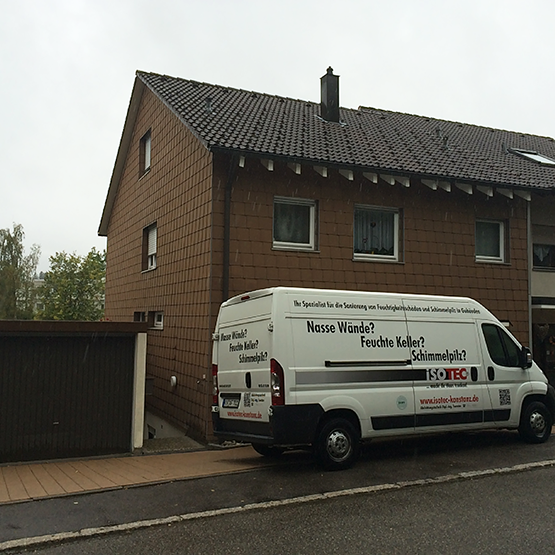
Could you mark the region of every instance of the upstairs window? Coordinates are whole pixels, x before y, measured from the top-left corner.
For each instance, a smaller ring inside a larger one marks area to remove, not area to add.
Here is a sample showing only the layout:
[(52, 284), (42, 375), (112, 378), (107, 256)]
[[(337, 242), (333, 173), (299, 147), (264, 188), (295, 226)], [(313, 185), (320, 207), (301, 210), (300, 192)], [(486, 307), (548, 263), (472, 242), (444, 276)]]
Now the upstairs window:
[(399, 260), (399, 211), (395, 209), (385, 209), (377, 207), (356, 206), (354, 213), (354, 259)]
[(476, 223), (476, 260), (487, 262), (505, 262), (505, 227), (503, 222), (479, 220)]
[(151, 132), (150, 130), (140, 139), (139, 165), (139, 178), (150, 170), (151, 162)]
[(142, 269), (143, 271), (154, 270), (157, 266), (157, 224), (155, 223), (143, 229), (143, 246)]
[(316, 246), (316, 201), (309, 200), (275, 197), (274, 202), (273, 233), (273, 247), (276, 248), (302, 250), (315, 250)]
[(545, 244), (533, 244), (533, 264), (534, 268), (542, 268), (555, 269), (555, 245)]

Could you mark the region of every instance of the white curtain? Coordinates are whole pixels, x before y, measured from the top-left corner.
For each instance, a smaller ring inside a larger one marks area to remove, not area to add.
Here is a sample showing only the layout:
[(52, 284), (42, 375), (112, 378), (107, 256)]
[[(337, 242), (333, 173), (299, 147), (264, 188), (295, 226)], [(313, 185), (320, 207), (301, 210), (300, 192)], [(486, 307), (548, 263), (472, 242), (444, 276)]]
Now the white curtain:
[(395, 214), (392, 212), (367, 209), (355, 209), (354, 250), (355, 253), (369, 254), (391, 256), (395, 255), (395, 228), (394, 230)]

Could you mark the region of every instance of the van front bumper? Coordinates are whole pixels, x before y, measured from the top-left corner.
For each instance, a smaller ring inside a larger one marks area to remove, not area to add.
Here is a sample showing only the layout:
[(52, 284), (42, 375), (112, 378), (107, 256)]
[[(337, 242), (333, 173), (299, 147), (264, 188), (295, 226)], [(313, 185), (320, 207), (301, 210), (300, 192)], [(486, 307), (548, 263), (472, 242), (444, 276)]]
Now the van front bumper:
[(304, 445), (313, 444), (320, 419), (324, 412), (320, 404), (308, 404), (310, 405), (273, 406), (269, 422), (257, 422), (234, 419), (221, 418), (219, 412), (213, 410), (212, 415), (214, 433), (219, 439), (271, 445)]

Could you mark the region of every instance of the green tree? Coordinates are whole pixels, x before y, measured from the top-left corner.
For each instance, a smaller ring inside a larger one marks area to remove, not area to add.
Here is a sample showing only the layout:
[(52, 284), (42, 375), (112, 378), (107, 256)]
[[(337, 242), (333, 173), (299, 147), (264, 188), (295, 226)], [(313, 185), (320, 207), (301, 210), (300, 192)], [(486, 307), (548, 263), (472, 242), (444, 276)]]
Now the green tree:
[(40, 249), (37, 245), (33, 245), (29, 254), (25, 254), (23, 243), (24, 233), (22, 225), (13, 223), (13, 230), (0, 228), (0, 319), (31, 319), (33, 316), (35, 295), (34, 278), (40, 254)]
[(94, 247), (88, 254), (82, 257), (75, 254), (57, 253), (50, 257), (50, 270), (44, 274), (44, 283), (39, 294), (40, 300), (44, 307), (38, 314), (39, 319), (54, 320), (76, 320), (97, 321), (103, 317), (106, 261), (105, 251), (99, 252)]

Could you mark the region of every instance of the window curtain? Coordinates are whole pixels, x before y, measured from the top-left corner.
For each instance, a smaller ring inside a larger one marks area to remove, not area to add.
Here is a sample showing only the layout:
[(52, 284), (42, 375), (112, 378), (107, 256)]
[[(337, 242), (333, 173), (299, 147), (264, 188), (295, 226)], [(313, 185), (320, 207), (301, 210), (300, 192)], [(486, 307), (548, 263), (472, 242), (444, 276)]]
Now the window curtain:
[(534, 266), (549, 268), (555, 268), (555, 245), (535, 244), (533, 246), (533, 260)]
[(354, 249), (355, 253), (392, 256), (395, 254), (394, 248), (395, 234), (394, 223), (396, 215), (392, 212), (359, 209), (355, 211)]

